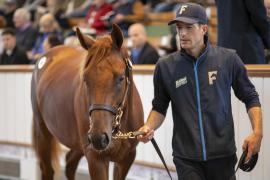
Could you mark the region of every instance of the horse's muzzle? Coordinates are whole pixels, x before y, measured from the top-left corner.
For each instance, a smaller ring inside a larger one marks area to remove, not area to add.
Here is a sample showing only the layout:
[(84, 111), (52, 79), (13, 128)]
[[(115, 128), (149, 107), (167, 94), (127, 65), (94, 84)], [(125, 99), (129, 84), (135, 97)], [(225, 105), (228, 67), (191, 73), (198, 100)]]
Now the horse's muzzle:
[(88, 136), (88, 140), (91, 145), (92, 143), (93, 148), (97, 150), (103, 150), (108, 146), (109, 142), (109, 138), (107, 134), (106, 133), (100, 134), (95, 134), (89, 133)]

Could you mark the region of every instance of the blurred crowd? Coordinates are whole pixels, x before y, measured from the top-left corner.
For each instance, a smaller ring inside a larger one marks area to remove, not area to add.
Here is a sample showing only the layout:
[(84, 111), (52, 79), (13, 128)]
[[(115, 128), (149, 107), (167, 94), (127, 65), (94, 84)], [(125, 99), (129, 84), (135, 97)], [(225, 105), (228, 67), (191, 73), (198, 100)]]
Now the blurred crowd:
[[(150, 12), (174, 12), (177, 8), (179, 2), (192, 2), (187, 0), (0, 0), (0, 29), (1, 33), (0, 40), (0, 64), (25, 64), (34, 63), (45, 52), (52, 47), (62, 44), (75, 45), (79, 45), (75, 35), (74, 26), (70, 20), (73, 19), (79, 19), (80, 21), (76, 22), (76, 26), (79, 26), (83, 32), (93, 36), (97, 36), (105, 34), (110, 31), (112, 22), (118, 24), (122, 30), (125, 37), (130, 37), (129, 43), (131, 50), (131, 57), (139, 57), (140, 61), (134, 60), (134, 64), (147, 64), (147, 62), (152, 62), (149, 64), (155, 64), (156, 60), (147, 61), (142, 58), (150, 55), (142, 53), (147, 52), (150, 46), (152, 57), (159, 57), (162, 53), (158, 52), (157, 48), (148, 43), (146, 33), (144, 28), (140, 22), (145, 18), (144, 14)], [(173, 51), (177, 50), (176, 40), (175, 36), (176, 32), (172, 30), (169, 42), (170, 49), (165, 49), (165, 53), (169, 53)], [(134, 28), (140, 30), (134, 33), (134, 30), (129, 29), (132, 24), (137, 24)], [(196, 0), (192, 1), (202, 4), (207, 2), (206, 0)]]
[[(0, 64), (25, 64), (34, 63), (45, 52), (52, 47), (62, 44), (76, 45), (78, 44), (72, 24), (70, 23), (70, 19), (75, 18), (81, 19), (77, 24), (84, 33), (94, 36), (106, 34), (110, 31), (112, 22), (118, 24), (122, 30), (125, 37), (129, 37), (129, 27), (136, 22), (136, 16), (138, 21), (143, 18), (142, 14), (147, 11), (158, 12), (174, 11), (179, 1), (175, 0), (168, 0), (164, 1), (158, 0), (114, 0), (37, 0), (0, 0), (0, 26), (1, 30), (0, 45)], [(129, 43), (135, 45), (130, 54), (134, 56), (141, 52), (140, 58), (150, 54), (143, 54), (144, 48), (148, 53), (149, 46), (155, 57), (159, 57), (157, 50), (151, 45), (147, 41), (145, 30), (142, 25), (138, 25), (134, 28), (141, 30), (137, 33), (132, 32), (132, 37)], [(133, 20), (128, 19), (130, 14), (134, 16)], [(144, 60), (133, 63), (143, 64)], [(157, 60), (150, 60), (153, 65)]]

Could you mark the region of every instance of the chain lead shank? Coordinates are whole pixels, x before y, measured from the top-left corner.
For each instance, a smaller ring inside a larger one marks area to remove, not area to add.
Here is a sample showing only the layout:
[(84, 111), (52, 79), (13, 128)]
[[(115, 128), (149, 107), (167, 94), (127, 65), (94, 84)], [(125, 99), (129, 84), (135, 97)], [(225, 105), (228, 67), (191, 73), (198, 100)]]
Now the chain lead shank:
[(124, 133), (119, 130), (116, 134), (112, 136), (114, 139), (132, 139), (136, 138), (136, 136), (144, 134), (144, 132), (138, 131), (133, 131), (135, 132), (129, 131), (131, 132)]

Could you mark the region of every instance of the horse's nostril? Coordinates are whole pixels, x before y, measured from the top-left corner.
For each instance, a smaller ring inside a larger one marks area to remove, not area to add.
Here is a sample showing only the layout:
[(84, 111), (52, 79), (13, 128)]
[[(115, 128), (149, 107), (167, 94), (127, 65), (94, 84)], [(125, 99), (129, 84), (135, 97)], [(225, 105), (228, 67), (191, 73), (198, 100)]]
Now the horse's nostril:
[(94, 148), (98, 150), (102, 150), (104, 149), (108, 146), (109, 142), (109, 138), (107, 134), (105, 133), (98, 135), (99, 134), (94, 134), (90, 133), (89, 135), (88, 133), (88, 138), (87, 136), (89, 144), (92, 144)]
[(101, 146), (104, 148), (108, 145), (109, 141), (109, 139), (106, 133), (105, 133), (101, 135)]

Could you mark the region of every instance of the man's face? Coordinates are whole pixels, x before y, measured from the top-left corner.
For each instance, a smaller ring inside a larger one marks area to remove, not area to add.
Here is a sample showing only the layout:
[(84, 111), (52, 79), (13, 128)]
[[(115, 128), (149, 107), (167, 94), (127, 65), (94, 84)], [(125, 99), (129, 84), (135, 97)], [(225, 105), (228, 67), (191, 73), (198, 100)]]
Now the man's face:
[(23, 26), (25, 22), (24, 17), (20, 16), (22, 15), (18, 13), (15, 13), (13, 19), (14, 24), (16, 28), (19, 28)]
[(15, 36), (9, 35), (11, 34), (5, 34), (7, 35), (2, 35), (3, 46), (5, 50), (12, 50), (16, 45), (16, 40)]
[(177, 22), (176, 26), (177, 30), (180, 40), (180, 47), (186, 50), (190, 50), (196, 48), (198, 45), (203, 44), (204, 38), (204, 36), (207, 31), (207, 25), (200, 25), (196, 23), (197, 24), (189, 24), (181, 22)]
[(40, 23), (40, 31), (46, 33), (53, 32), (54, 30), (53, 24), (49, 22), (44, 22)]
[(131, 28), (129, 31), (129, 37), (132, 42), (132, 46), (135, 48), (139, 48), (140, 47), (145, 43), (146, 39), (146, 35), (139, 29), (135, 27), (136, 28)]

